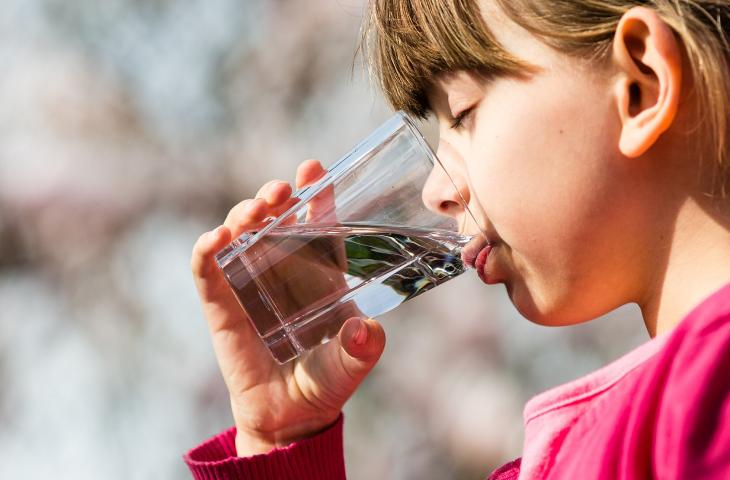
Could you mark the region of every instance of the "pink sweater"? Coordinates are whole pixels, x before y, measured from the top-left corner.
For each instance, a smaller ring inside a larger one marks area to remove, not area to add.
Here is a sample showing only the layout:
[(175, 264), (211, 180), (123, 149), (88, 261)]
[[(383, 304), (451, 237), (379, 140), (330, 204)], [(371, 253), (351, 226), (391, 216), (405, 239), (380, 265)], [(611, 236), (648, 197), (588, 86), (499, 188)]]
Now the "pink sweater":
[[(667, 479), (730, 479), (730, 288), (729, 284), (698, 305), (672, 332), (653, 339), (611, 364), (589, 375), (541, 394), (531, 400), (525, 407), (525, 439), (523, 456), (492, 473), (488, 480), (535, 479), (603, 479), (634, 480), (654, 478)], [(345, 479), (342, 439), (343, 418), (341, 414), (334, 424), (316, 436), (264, 454), (243, 458), (236, 457), (234, 442), (235, 430), (230, 429), (188, 452), (184, 457), (195, 479), (204, 480), (257, 479), (338, 480)]]

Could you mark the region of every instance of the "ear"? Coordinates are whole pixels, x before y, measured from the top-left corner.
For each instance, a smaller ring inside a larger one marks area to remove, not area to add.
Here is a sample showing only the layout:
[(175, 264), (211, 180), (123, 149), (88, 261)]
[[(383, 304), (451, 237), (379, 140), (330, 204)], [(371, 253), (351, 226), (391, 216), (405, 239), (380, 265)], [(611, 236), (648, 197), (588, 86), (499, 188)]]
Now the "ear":
[(633, 158), (644, 154), (671, 125), (675, 118), (679, 104), (682, 76), (682, 58), (679, 45), (671, 28), (651, 9), (643, 7), (634, 7), (623, 15), (617, 27), (613, 43), (613, 58), (619, 70), (614, 87), (614, 92), (622, 127), (619, 142), (619, 149), (625, 156)]

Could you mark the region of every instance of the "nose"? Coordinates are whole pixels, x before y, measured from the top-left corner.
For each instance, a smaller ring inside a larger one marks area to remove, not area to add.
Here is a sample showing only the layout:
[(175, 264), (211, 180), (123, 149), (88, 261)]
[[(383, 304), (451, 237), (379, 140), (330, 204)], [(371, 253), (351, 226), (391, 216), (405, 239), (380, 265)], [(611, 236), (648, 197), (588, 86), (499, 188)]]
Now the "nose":
[(454, 147), (444, 140), (440, 140), (437, 155), (443, 166), (436, 164), (431, 171), (422, 191), (422, 199), (427, 208), (437, 214), (452, 217), (460, 221), (465, 212), (463, 203), (469, 204), (469, 188), (463, 161)]

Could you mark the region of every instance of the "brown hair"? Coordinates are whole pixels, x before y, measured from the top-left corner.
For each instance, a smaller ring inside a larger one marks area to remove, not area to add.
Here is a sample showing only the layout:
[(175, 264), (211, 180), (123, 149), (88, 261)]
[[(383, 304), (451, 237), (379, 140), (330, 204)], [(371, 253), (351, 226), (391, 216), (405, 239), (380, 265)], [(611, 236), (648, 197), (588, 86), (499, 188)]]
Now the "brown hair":
[[(616, 28), (623, 14), (636, 5), (652, 8), (674, 31), (684, 48), (691, 66), (694, 86), (702, 114), (699, 121), (713, 144), (716, 180), (724, 197), (730, 180), (730, 59), (730, 2), (723, 0), (585, 0), (565, 1), (543, 0), (493, 0), (510, 19), (552, 47), (569, 54), (599, 61), (609, 58)], [(422, 119), (430, 110), (426, 94), (435, 75), (460, 69), (476, 71), (486, 75), (511, 75), (525, 72), (530, 66), (512, 55), (499, 45), (483, 21), (477, 0), (371, 0), (364, 21), (360, 46), (367, 58), (371, 75), (379, 84), (391, 105)]]

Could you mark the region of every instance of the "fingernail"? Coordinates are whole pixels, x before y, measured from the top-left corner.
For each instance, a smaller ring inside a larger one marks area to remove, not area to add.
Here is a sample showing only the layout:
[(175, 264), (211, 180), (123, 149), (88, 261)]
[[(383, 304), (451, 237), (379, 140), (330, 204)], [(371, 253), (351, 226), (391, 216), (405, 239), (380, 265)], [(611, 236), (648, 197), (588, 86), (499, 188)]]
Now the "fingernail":
[(367, 327), (364, 321), (361, 319), (359, 325), (354, 335), (354, 343), (357, 345), (364, 345), (367, 340), (368, 332)]

